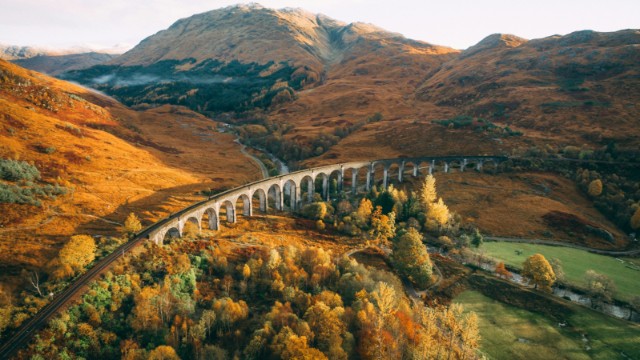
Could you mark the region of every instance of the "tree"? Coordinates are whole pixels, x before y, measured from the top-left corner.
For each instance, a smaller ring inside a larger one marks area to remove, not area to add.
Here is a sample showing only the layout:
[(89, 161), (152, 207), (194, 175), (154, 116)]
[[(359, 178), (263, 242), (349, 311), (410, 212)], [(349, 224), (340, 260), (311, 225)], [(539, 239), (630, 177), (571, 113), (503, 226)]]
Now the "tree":
[(442, 198), (439, 198), (438, 201), (431, 204), (427, 211), (427, 222), (432, 221), (436, 223), (437, 225), (442, 226), (448, 222), (450, 217), (450, 213), (447, 205), (443, 202)]
[(371, 217), (371, 225), (370, 236), (374, 239), (380, 241), (385, 242), (389, 239), (395, 236), (395, 213), (391, 212), (387, 215), (382, 214), (382, 209), (379, 205), (374, 212)]
[(360, 202), (359, 206), (356, 213), (358, 222), (362, 225), (365, 225), (369, 223), (373, 211), (373, 207), (372, 203), (369, 199), (363, 198)]
[(431, 281), (432, 271), (432, 264), (428, 253), (425, 246), (422, 242), (422, 237), (417, 230), (411, 228), (393, 242), (393, 260), (394, 266), (398, 269), (400, 273), (421, 288), (426, 288)]
[(96, 244), (93, 238), (87, 235), (76, 235), (71, 237), (70, 241), (66, 243), (60, 251), (59, 256), (59, 262), (62, 267), (68, 266), (75, 272), (81, 270), (95, 259)]
[(180, 358), (173, 347), (165, 345), (161, 345), (150, 351), (147, 360), (180, 360)]
[(533, 283), (536, 290), (539, 286), (543, 291), (551, 291), (551, 287), (555, 281), (556, 277), (550, 264), (542, 254), (534, 254), (526, 259), (523, 265), (522, 276), (527, 279), (531, 283)]
[(616, 288), (614, 281), (605, 275), (597, 272), (593, 270), (587, 270), (585, 273), (585, 280), (587, 284), (587, 288), (589, 293), (591, 297), (591, 302), (593, 308), (596, 301), (611, 301), (612, 297), (615, 292)]
[(600, 179), (596, 179), (592, 181), (591, 181), (588, 186), (588, 194), (593, 197), (596, 197), (601, 195), (603, 190), (603, 184), (601, 180)]
[(395, 203), (393, 196), (387, 189), (378, 195), (374, 202), (374, 205), (376, 208), (379, 207), (382, 209), (382, 214), (387, 214), (393, 211)]
[(305, 205), (302, 209), (302, 214), (307, 218), (315, 220), (320, 220), (324, 218), (327, 213), (327, 208), (326, 203), (322, 202), (316, 202), (309, 204)]
[(474, 247), (478, 248), (483, 244), (484, 240), (483, 236), (482, 235), (478, 229), (475, 229), (471, 242)]
[(504, 262), (500, 262), (496, 265), (495, 270), (495, 272), (498, 277), (509, 279), (513, 276), (512, 275), (506, 268)]
[(136, 215), (132, 212), (131, 212), (126, 219), (123, 227), (123, 231), (126, 236), (130, 238), (142, 229), (142, 225), (140, 221)]
[(435, 202), (437, 198), (436, 185), (436, 181), (432, 174), (428, 174), (425, 180), (420, 191), (420, 201), (423, 208), (427, 212), (431, 205)]
[(555, 275), (556, 275), (556, 280), (559, 282), (563, 282), (565, 279), (565, 273), (563, 269), (563, 265), (560, 259), (556, 258), (552, 258), (550, 262), (551, 265)]
[(635, 230), (640, 229), (640, 207), (638, 207), (635, 211), (633, 215), (630, 220), (630, 222), (631, 228)]

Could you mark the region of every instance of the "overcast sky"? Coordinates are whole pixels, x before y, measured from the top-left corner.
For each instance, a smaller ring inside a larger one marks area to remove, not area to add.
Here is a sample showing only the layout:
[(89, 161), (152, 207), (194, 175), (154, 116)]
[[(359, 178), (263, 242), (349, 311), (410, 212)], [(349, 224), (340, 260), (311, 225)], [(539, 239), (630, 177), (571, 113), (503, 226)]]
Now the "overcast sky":
[[(321, 13), (346, 22), (358, 21), (372, 23), (411, 38), (461, 49), (471, 46), (492, 33), (509, 33), (530, 39), (557, 34), (566, 34), (576, 30), (612, 31), (629, 28), (640, 28), (640, 0), (487, 0), (312, 0), (262, 0), (261, 4), (270, 8), (299, 7), (317, 13)], [(88, 46), (94, 48), (132, 47), (146, 37), (166, 28), (178, 19), (202, 12), (246, 1), (207, 0), (0, 0), (0, 9), (2, 20), (0, 24), (0, 44), (42, 46), (52, 48), (66, 48), (76, 46)]]

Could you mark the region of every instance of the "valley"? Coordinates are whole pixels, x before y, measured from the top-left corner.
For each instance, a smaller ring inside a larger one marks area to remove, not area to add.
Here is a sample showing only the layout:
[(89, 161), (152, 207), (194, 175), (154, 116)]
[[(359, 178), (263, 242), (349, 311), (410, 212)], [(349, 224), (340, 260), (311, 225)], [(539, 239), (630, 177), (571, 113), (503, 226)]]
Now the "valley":
[(535, 39), (496, 33), (463, 50), (412, 39), (365, 22), (345, 22), (297, 8), (272, 9), (256, 4), (240, 4), (183, 17), (121, 54), (58, 50), (25, 46), (0, 45), (0, 92), (0, 358), (199, 359), (510, 359), (514, 358), (629, 359), (640, 357), (640, 294), (638, 290), (640, 210), (640, 86), (640, 29), (605, 32), (582, 30)]

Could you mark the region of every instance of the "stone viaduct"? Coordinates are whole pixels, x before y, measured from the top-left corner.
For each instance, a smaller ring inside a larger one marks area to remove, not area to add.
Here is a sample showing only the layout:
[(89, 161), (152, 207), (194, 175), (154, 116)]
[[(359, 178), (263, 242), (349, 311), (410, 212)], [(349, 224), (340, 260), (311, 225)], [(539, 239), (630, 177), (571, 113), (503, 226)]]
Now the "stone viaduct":
[[(359, 191), (369, 191), (374, 183), (380, 183), (385, 189), (393, 181), (402, 182), (405, 176), (417, 177), (424, 172), (430, 174), (436, 171), (449, 172), (453, 170), (458, 171), (481, 170), (487, 166), (494, 167), (508, 158), (495, 156), (448, 156), (440, 157), (403, 158), (353, 162), (317, 167), (268, 178), (217, 194), (182, 210), (148, 228), (142, 235), (158, 244), (162, 244), (166, 237), (181, 237), (186, 223), (191, 222), (201, 230), (205, 228), (216, 230), (220, 229), (221, 218), (224, 214), (225, 221), (235, 224), (239, 211), (244, 216), (253, 216), (254, 205), (262, 212), (267, 212), (271, 205), (278, 210), (297, 210), (306, 202), (311, 202), (317, 189), (321, 190), (322, 198), (328, 200), (330, 195), (330, 181), (335, 180), (336, 191), (350, 191), (355, 194)], [(306, 191), (306, 199), (302, 198), (304, 187)], [(346, 181), (349, 186), (344, 189)]]

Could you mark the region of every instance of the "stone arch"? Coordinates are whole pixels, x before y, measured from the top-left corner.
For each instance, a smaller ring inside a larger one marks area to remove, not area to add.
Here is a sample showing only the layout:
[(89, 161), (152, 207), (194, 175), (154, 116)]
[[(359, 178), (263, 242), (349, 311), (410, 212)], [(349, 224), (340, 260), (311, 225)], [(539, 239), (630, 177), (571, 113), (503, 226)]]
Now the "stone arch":
[(219, 212), (219, 216), (222, 217), (224, 211), (225, 218), (227, 223), (235, 223), (236, 221), (235, 204), (229, 200), (224, 200), (221, 204), (221, 206)]
[(343, 178), (342, 169), (336, 169), (328, 174), (328, 186), (327, 190), (328, 194), (328, 198), (326, 199), (333, 197), (337, 197), (342, 190)]
[(314, 191), (319, 193), (320, 194), (322, 199), (324, 200), (328, 199), (329, 191), (329, 177), (326, 173), (322, 172), (320, 172), (316, 174), (314, 181)]
[(198, 230), (198, 234), (201, 230), (201, 223), (195, 215), (192, 215), (188, 217), (183, 226), (182, 233), (184, 233), (184, 227), (188, 224), (190, 223), (196, 226)]
[[(257, 209), (262, 212), (266, 213), (267, 211), (267, 197), (265, 192), (263, 189), (259, 188), (254, 191), (251, 197), (251, 201), (252, 209), (256, 203), (257, 203)], [(255, 200), (257, 199), (257, 202)]]
[(404, 166), (402, 166), (402, 177), (405, 178), (408, 176), (416, 177), (420, 175), (419, 166), (419, 162), (418, 162), (411, 160), (412, 161), (408, 161), (404, 162)]
[(461, 159), (453, 159), (448, 162), (448, 172), (452, 172), (457, 171), (455, 172), (460, 172), (464, 171), (463, 168), (463, 160)]
[(172, 227), (168, 229), (167, 229), (162, 238), (162, 244), (165, 244), (169, 242), (173, 239), (180, 238), (181, 236), (180, 230), (176, 227)]
[(252, 214), (252, 209), (251, 200), (247, 194), (242, 194), (238, 196), (234, 202), (235, 206), (235, 214), (240, 214), (241, 212), (243, 216), (251, 216)]
[(296, 210), (300, 201), (300, 188), (293, 179), (288, 179), (283, 185), (283, 204), (287, 206), (292, 210)]
[(374, 162), (371, 166), (371, 172), (372, 170), (371, 178), (372, 180), (371, 185), (379, 185), (379, 191), (386, 185), (387, 185), (386, 180), (386, 175), (388, 175), (388, 171), (387, 166), (384, 162)]
[(402, 182), (402, 163), (401, 161), (399, 162), (393, 162), (387, 165), (387, 181), (386, 186), (387, 186), (393, 183), (397, 183)]
[(353, 167), (344, 168), (343, 175), (343, 191), (349, 191), (353, 194), (356, 194), (358, 190), (358, 186), (362, 184), (365, 179), (365, 176), (360, 176), (358, 168)]
[(491, 159), (486, 159), (482, 161), (481, 170), (484, 172), (488, 172), (493, 173), (497, 172), (498, 168), (499, 162), (494, 159), (489, 158)]
[(274, 184), (269, 187), (267, 194), (268, 206), (273, 207), (278, 210), (282, 210), (282, 192), (280, 187), (278, 184)]
[(299, 187), (301, 196), (299, 200), (303, 202), (309, 203), (313, 201), (313, 197), (315, 192), (314, 183), (314, 178), (310, 175), (306, 175), (300, 180)]
[(219, 217), (217, 211), (212, 207), (206, 209), (203, 214), (200, 228), (202, 229), (217, 230), (219, 229)]

